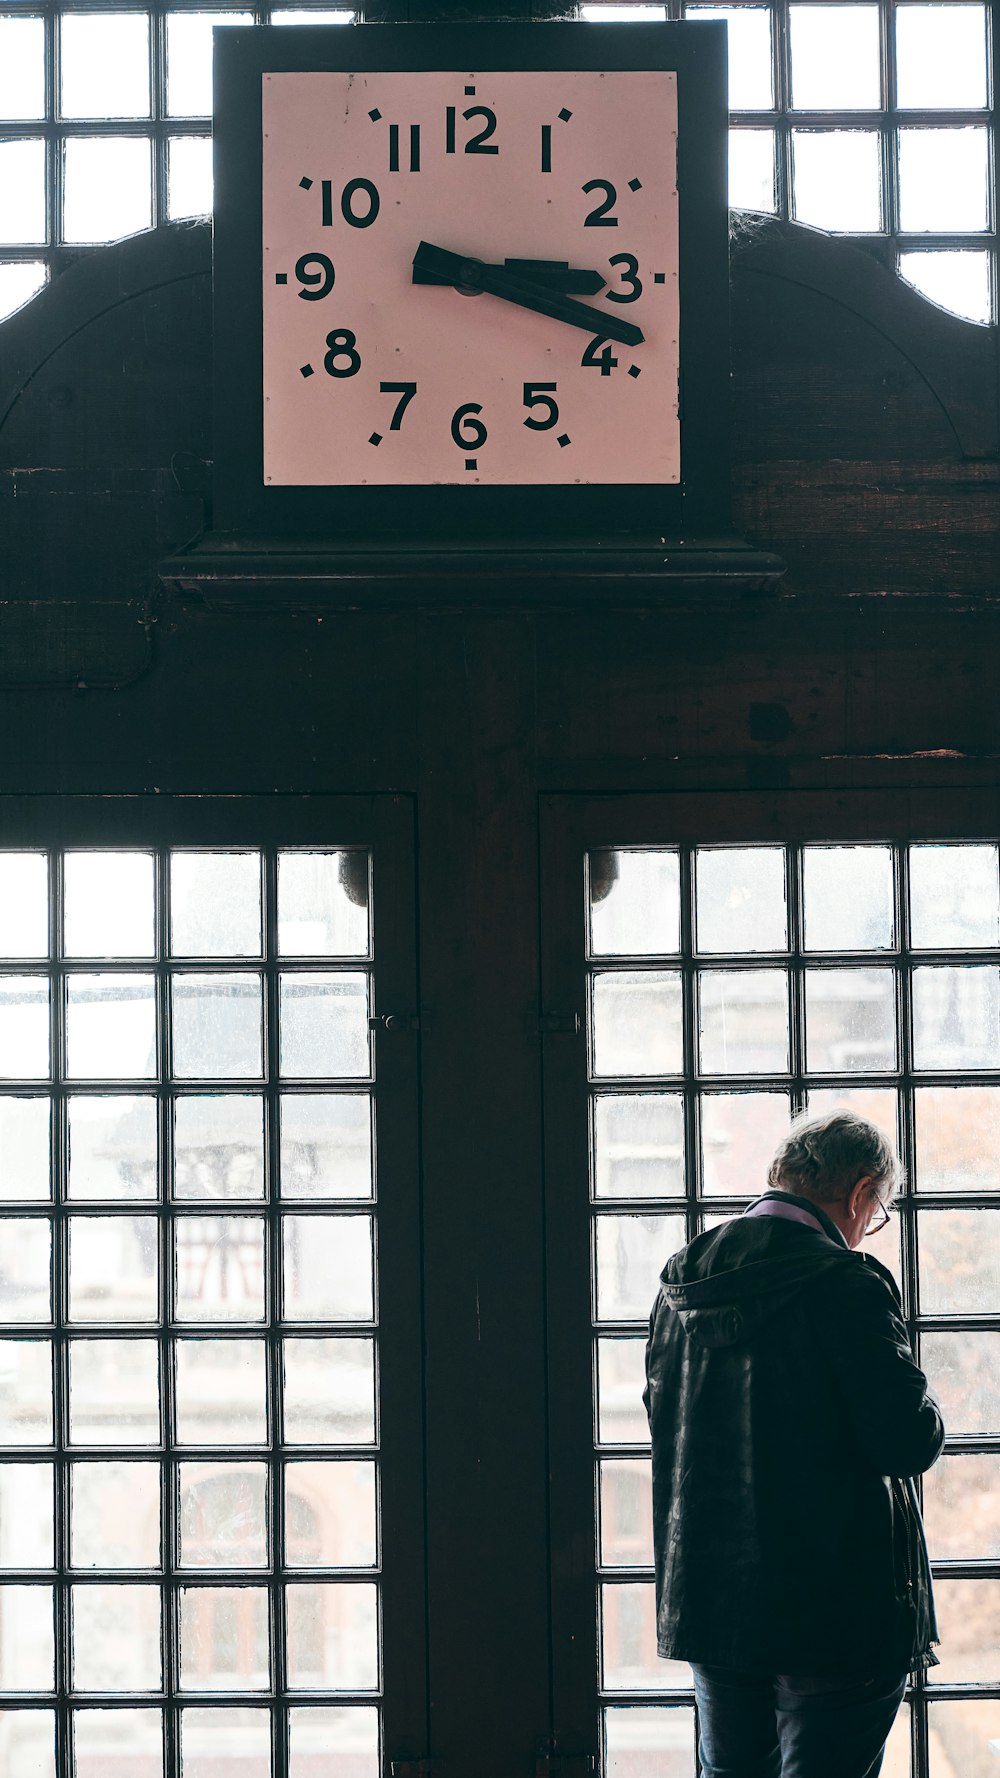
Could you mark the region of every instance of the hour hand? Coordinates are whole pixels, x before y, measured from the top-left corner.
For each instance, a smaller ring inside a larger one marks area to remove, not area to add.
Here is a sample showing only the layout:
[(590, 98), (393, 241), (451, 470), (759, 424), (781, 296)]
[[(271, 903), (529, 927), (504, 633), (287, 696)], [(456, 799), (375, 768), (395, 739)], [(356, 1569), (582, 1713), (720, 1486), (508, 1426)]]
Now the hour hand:
[(598, 339), (612, 339), (627, 345), (638, 345), (645, 337), (638, 326), (546, 288), (503, 267), (493, 267), (473, 258), (460, 255), (426, 242), (420, 242), (413, 259), (413, 282), (424, 282), (426, 273), (436, 274), (435, 280), (465, 291), (483, 291), (516, 305), (583, 329)]
[[(488, 271), (506, 272), (524, 278), (537, 285), (569, 295), (597, 295), (606, 285), (606, 281), (598, 271), (571, 267), (568, 262), (537, 259), (506, 258), (501, 265), (488, 265)], [(420, 284), (433, 285), (454, 285), (454, 276), (415, 268), (412, 282)]]

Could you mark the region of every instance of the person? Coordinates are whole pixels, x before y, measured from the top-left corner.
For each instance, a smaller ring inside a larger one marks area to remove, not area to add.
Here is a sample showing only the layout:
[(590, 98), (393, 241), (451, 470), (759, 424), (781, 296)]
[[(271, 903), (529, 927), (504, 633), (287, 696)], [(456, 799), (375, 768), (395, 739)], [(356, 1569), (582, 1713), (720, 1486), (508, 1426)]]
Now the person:
[(895, 1152), (878, 1128), (846, 1110), (793, 1123), (768, 1170), (769, 1189), (744, 1213), (699, 1236), (667, 1262), (650, 1320), (644, 1398), (651, 1427), (658, 1653), (693, 1666), (703, 1778), (876, 1778), (910, 1670), (937, 1662), (931, 1648), (937, 1637), (929, 1565), (913, 1482), (939, 1455), (945, 1438), (941, 1413), (911, 1352), (894, 1277), (859, 1245), (887, 1221), (901, 1174)]

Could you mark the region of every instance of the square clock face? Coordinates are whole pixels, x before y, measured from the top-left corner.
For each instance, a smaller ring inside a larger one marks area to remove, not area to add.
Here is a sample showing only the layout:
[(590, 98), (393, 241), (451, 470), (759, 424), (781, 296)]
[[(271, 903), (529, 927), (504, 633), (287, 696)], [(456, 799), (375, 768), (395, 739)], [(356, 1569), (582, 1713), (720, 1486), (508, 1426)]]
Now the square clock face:
[(264, 482), (270, 486), (667, 484), (680, 482), (676, 74), (672, 70), (494, 72), (271, 72), (262, 77)]

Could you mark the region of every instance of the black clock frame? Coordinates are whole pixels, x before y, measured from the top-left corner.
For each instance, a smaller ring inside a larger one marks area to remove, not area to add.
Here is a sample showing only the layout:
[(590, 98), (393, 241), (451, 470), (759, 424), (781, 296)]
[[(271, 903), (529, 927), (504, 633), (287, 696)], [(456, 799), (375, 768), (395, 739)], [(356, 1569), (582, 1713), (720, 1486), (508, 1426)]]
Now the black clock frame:
[[(281, 29), (227, 28), (215, 34), (215, 430), (214, 531), (287, 543), (320, 540), (344, 549), (452, 543), (461, 546), (553, 545), (571, 540), (574, 546), (677, 543), (729, 534), (729, 417), (730, 391), (725, 26), (709, 22), (605, 27), (582, 23), (405, 25)], [(498, 487), (429, 486), (268, 487), (263, 480), (261, 80), (266, 71), (426, 71), (446, 69), (665, 69), (677, 72), (681, 409), (681, 483), (673, 484)]]

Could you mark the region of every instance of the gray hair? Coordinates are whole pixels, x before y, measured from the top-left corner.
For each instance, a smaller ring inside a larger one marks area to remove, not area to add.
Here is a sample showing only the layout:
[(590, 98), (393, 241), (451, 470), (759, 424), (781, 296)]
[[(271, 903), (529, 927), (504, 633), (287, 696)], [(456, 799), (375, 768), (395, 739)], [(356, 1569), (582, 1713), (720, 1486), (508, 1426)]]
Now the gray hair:
[(846, 1109), (820, 1116), (796, 1118), (777, 1150), (769, 1168), (768, 1182), (771, 1187), (804, 1193), (821, 1201), (835, 1202), (847, 1196), (860, 1179), (870, 1175), (875, 1185), (883, 1187), (889, 1200), (902, 1182), (902, 1168), (893, 1146), (876, 1126)]

